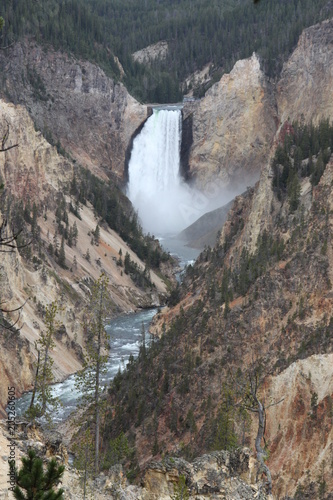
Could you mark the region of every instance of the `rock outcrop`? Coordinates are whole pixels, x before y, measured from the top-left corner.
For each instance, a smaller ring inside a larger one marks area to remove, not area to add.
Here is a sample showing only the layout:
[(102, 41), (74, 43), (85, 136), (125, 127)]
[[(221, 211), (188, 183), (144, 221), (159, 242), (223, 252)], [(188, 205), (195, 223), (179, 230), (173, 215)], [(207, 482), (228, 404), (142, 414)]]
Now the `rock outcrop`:
[(202, 189), (213, 180), (218, 182), (220, 187), (235, 187), (238, 192), (255, 182), (259, 177), (262, 168), (267, 162), (276, 131), (287, 121), (297, 120), (317, 124), (321, 119), (333, 117), (333, 106), (331, 96), (332, 82), (333, 40), (333, 21), (329, 20), (304, 30), (294, 51), (284, 66), (281, 76), (276, 85), (268, 80), (260, 68), (259, 61), (255, 53), (251, 58), (237, 62), (232, 71), (211, 87), (200, 101), (184, 104), (184, 117), (192, 116), (193, 130), (193, 142), (189, 157), (189, 175), (195, 179), (197, 186)]
[(288, 120), (304, 120), (304, 122), (318, 124), (319, 120), (325, 118), (333, 119), (333, 104), (332, 97), (333, 75), (332, 69), (333, 63), (333, 20), (331, 19), (304, 30), (294, 51), (288, 61), (284, 64), (282, 74), (277, 86), (277, 96), (278, 114), (281, 124)]
[(157, 59), (162, 60), (166, 58), (168, 54), (169, 49), (168, 42), (164, 41), (159, 41), (161, 42), (156, 43), (137, 51), (132, 54), (133, 60), (142, 64), (149, 64)]
[[(256, 463), (249, 450), (244, 448), (230, 452), (224, 451), (211, 453), (199, 457), (192, 462), (177, 458), (168, 457), (161, 462), (151, 462), (141, 473), (141, 485), (130, 485), (121, 464), (117, 464), (102, 473), (93, 480), (89, 477), (86, 486), (88, 494), (92, 494), (97, 500), (111, 499), (128, 500), (171, 500), (177, 492), (182, 483), (187, 495), (179, 498), (199, 499), (258, 500), (265, 500), (269, 498), (255, 484)], [(16, 435), (16, 460), (19, 467), (19, 459), (27, 453), (28, 448), (33, 448), (38, 456), (46, 463), (51, 458), (56, 457), (57, 461), (65, 465), (65, 470), (61, 486), (64, 490), (66, 499), (73, 500), (81, 500), (83, 496), (83, 473), (68, 464), (68, 456), (67, 451), (62, 442), (61, 435), (55, 431), (46, 433), (38, 427), (28, 427), (23, 423), (18, 423)], [(8, 493), (7, 475), (8, 467), (8, 443), (9, 435), (5, 425), (0, 424), (0, 498)]]
[(146, 118), (147, 108), (141, 105), (130, 96), (123, 84), (114, 82), (97, 66), (88, 62), (77, 60), (63, 53), (55, 52), (51, 49), (46, 50), (31, 41), (18, 43), (0, 55), (1, 94), (15, 103), (24, 105), (28, 110), (37, 128), (52, 142), (60, 145), (81, 164), (88, 167), (97, 174), (104, 177), (111, 172), (122, 178), (124, 170), (125, 153), (132, 134)]
[(257, 57), (255, 53), (251, 58), (237, 62), (230, 74), (224, 75), (206, 94), (198, 103), (189, 103), (189, 107), (193, 112), (193, 144), (189, 159), (190, 173), (195, 178), (197, 185), (203, 188), (213, 179), (217, 179), (221, 188), (228, 186), (243, 189), (252, 184), (258, 179), (261, 168), (268, 156), (277, 127), (274, 93), (262, 71)]
[(267, 410), (267, 431), (266, 438), (270, 445), (270, 457), (269, 464), (273, 473), (274, 492), (277, 498), (282, 498), (289, 493), (298, 489), (300, 493), (308, 488), (311, 482), (317, 485), (321, 480), (325, 480), (327, 493), (333, 491), (333, 478), (331, 472), (331, 465), (333, 453), (333, 428), (332, 424), (333, 414), (332, 398), (333, 394), (333, 379), (332, 375), (333, 353), (321, 355), (314, 355), (302, 360), (296, 361), (280, 374), (267, 380), (265, 387), (267, 401), (281, 401), (281, 403)]
[(255, 482), (255, 462), (248, 449), (244, 449), (231, 452), (224, 451), (214, 452), (198, 457), (191, 463), (182, 459), (169, 457), (162, 462), (152, 462), (148, 464), (143, 479), (143, 485), (150, 494), (149, 498), (163, 500), (169, 500), (174, 494), (181, 477), (185, 478), (185, 483), (190, 499), (198, 498), (202, 499), (207, 498), (238, 500), (254, 499), (255, 498), (263, 500), (267, 498)]

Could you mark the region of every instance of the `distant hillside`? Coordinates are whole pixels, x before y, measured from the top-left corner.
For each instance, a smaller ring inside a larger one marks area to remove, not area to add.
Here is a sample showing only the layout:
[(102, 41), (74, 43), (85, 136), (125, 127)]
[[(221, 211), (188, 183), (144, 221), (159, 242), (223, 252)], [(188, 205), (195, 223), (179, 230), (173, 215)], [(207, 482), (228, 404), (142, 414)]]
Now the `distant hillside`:
[[(303, 28), (330, 17), (333, 13), (332, 1), (324, 0), (267, 0), (254, 4), (252, 0), (182, 0), (178, 1), (132, 0), (76, 0), (66, 1), (48, 0), (40, 3), (33, 0), (3, 0), (0, 13), (6, 20), (1, 45), (7, 45), (25, 36), (33, 36), (38, 43), (52, 44), (55, 49), (61, 49), (97, 63), (111, 76), (120, 78), (120, 70), (114, 56), (118, 57), (126, 73), (123, 81), (134, 96), (145, 102), (170, 102), (180, 100), (182, 93), (182, 82), (190, 75), (210, 62), (214, 64), (212, 81), (229, 71), (237, 60), (248, 57), (255, 51), (261, 56), (266, 73), (271, 76), (278, 74), (284, 61), (294, 47)], [(133, 61), (132, 53), (160, 41), (167, 41), (169, 47), (168, 56), (147, 66)]]
[(202, 249), (206, 246), (213, 246), (215, 245), (218, 233), (227, 219), (227, 216), (233, 202), (229, 202), (229, 203), (215, 210), (208, 212), (202, 216), (195, 222), (178, 234), (177, 239), (184, 241), (186, 245), (198, 249)]

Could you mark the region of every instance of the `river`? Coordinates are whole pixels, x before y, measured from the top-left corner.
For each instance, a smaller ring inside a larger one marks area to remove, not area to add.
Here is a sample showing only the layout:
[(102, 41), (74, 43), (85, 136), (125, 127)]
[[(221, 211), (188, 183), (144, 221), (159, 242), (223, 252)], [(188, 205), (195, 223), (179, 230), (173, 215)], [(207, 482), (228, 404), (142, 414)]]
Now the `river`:
[[(107, 386), (121, 367), (123, 370), (131, 353), (134, 357), (138, 354), (140, 345), (142, 324), (144, 324), (146, 332), (153, 317), (156, 313), (158, 309), (148, 309), (134, 313), (120, 316), (110, 321), (106, 328), (110, 342), (110, 348), (106, 374), (101, 378), (101, 386)], [(71, 375), (63, 382), (55, 384), (52, 388), (52, 395), (58, 397), (62, 404), (58, 412), (53, 415), (53, 422), (60, 422), (65, 420), (76, 407), (80, 394), (75, 387), (75, 375)], [(31, 392), (24, 394), (17, 402), (16, 407), (18, 414), (24, 413), (30, 403), (31, 397)], [(149, 335), (147, 335), (147, 341), (149, 344)]]
[[(108, 386), (110, 382), (117, 373), (119, 369), (123, 370), (131, 353), (135, 358), (139, 351), (142, 335), (141, 333), (143, 324), (147, 333), (152, 319), (157, 312), (157, 308), (144, 310), (134, 313), (119, 316), (108, 323), (106, 327), (110, 343), (110, 348), (106, 374), (101, 378), (101, 386)], [(63, 422), (75, 409), (80, 398), (80, 394), (75, 387), (75, 375), (71, 375), (63, 382), (52, 385), (52, 395), (58, 397), (61, 403), (60, 409), (52, 415), (52, 420), (56, 423)], [(183, 243), (168, 237), (160, 238), (161, 245), (173, 255), (178, 257), (182, 268), (187, 264), (193, 262), (199, 253), (198, 250), (193, 249), (183, 246)], [(31, 392), (23, 395), (16, 403), (17, 414), (20, 415), (28, 408), (31, 400)], [(146, 333), (146, 344), (150, 344), (150, 336)]]

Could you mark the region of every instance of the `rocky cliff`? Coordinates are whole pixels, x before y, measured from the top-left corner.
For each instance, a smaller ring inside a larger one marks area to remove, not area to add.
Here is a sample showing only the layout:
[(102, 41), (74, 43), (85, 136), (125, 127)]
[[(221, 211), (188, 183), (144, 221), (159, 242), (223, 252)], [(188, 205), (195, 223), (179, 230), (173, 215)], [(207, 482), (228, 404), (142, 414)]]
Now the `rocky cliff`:
[(267, 157), (276, 131), (277, 121), (273, 88), (268, 82), (260, 67), (260, 63), (255, 53), (251, 58), (237, 62), (230, 74), (224, 75), (206, 94), (198, 103), (185, 105), (185, 113), (189, 113), (193, 109), (193, 145), (190, 152), (189, 165), (191, 175), (196, 179), (197, 184), (203, 188), (214, 179), (218, 179), (221, 187), (235, 187), (240, 191), (253, 183), (258, 179), (261, 167)]
[(26, 41), (15, 45), (0, 54), (1, 94), (14, 103), (24, 105), (28, 110), (37, 128), (54, 144), (58, 144), (69, 153), (81, 164), (88, 167), (99, 175), (104, 176), (112, 172), (122, 178), (124, 170), (125, 152), (132, 135), (146, 117), (146, 107), (141, 105), (131, 97), (123, 85), (112, 80), (97, 66), (87, 62), (79, 61), (68, 55), (38, 46), (32, 41)]
[[(130, 484), (126, 477), (124, 469), (120, 463), (100, 474), (94, 481), (89, 477), (87, 483), (87, 492), (98, 500), (110, 499), (127, 500), (169, 500), (180, 494), (183, 486), (183, 498), (194, 499), (204, 499), (208, 498), (236, 500), (266, 500), (267, 496), (261, 491), (255, 483), (255, 463), (249, 450), (245, 448), (230, 453), (225, 451), (215, 452), (201, 456), (192, 462), (170, 457), (163, 460), (150, 463), (142, 473), (141, 485)], [(44, 432), (38, 427), (29, 428), (23, 423), (19, 423), (16, 442), (16, 461), (26, 454), (28, 448), (32, 446), (38, 455), (46, 462), (50, 458), (56, 456), (57, 460), (65, 465), (65, 471), (61, 485), (65, 492), (66, 499), (73, 500), (81, 500), (83, 496), (83, 473), (68, 464), (68, 457), (66, 449), (63, 445), (61, 436), (57, 431)], [(0, 464), (0, 496), (8, 499), (7, 476), (7, 457), (8, 431), (4, 425), (0, 423), (0, 450), (2, 454)]]
[[(163, 311), (158, 317), (162, 335), (146, 361), (130, 368), (112, 394), (127, 416), (120, 423), (116, 413), (110, 425), (120, 429), (132, 429), (142, 463), (161, 453), (194, 456), (214, 446), (230, 446), (233, 431), (251, 447), (258, 429), (258, 420), (254, 416), (251, 425), (236, 411), (245, 395), (237, 387), (245, 387), (254, 369), (260, 369), (261, 377), (258, 396), (267, 406), (266, 441), (270, 454), (268, 462), (273, 478), (273, 494), (277, 499), (301, 494), (298, 498), (319, 498), (319, 490), (325, 486), (327, 493), (333, 489), (333, 478), (330, 466), (332, 455), (332, 351), (333, 347), (332, 240), (333, 161), (330, 161), (317, 187), (309, 188), (307, 178), (303, 183), (300, 209), (292, 214), (286, 201), (280, 202), (272, 188), (272, 180), (264, 173), (255, 189), (236, 199), (223, 230), (219, 245), (202, 253), (194, 267), (189, 268), (181, 292), (181, 301), (172, 309)], [(220, 431), (225, 444), (216, 445)], [(144, 409), (139, 405), (144, 397)], [(260, 239), (252, 240), (258, 234)]]
[(281, 77), (277, 83), (268, 81), (260, 67), (260, 62), (255, 54), (251, 58), (237, 62), (232, 71), (211, 87), (200, 101), (184, 104), (184, 117), (192, 116), (193, 138), (188, 160), (189, 176), (194, 178), (198, 186), (209, 191), (211, 182), (218, 179), (219, 187), (235, 188), (239, 192), (257, 180), (269, 154), (276, 132), (286, 121), (303, 120), (307, 123), (311, 121), (316, 124), (323, 118), (331, 118), (333, 114), (331, 94), (332, 82), (332, 66), (333, 34), (332, 19), (304, 30), (292, 55), (284, 65)]
[(281, 125), (287, 120), (304, 120), (307, 124), (312, 120), (316, 125), (322, 117), (332, 119), (333, 113), (333, 105), (331, 97), (331, 92), (333, 81), (332, 69), (333, 53), (333, 21), (332, 19), (304, 30), (294, 51), (288, 61), (284, 64), (282, 74), (277, 86), (277, 98), (278, 114)]

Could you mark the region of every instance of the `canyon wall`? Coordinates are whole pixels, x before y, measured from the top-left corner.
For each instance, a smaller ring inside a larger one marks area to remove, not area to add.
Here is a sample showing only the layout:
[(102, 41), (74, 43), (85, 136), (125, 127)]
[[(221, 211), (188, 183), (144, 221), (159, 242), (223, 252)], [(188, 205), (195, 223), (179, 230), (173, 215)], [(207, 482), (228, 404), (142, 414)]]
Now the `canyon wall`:
[(262, 165), (266, 160), (270, 150), (277, 127), (277, 121), (274, 92), (262, 71), (257, 57), (255, 53), (251, 58), (237, 62), (230, 74), (225, 75), (207, 91), (205, 97), (196, 103), (185, 104), (185, 112), (193, 116), (193, 145), (190, 152), (189, 167), (191, 176), (195, 178), (197, 184), (202, 188), (213, 179), (217, 179), (222, 187), (235, 187), (239, 192), (258, 179)]
[(132, 135), (146, 117), (147, 109), (130, 96), (123, 84), (115, 82), (106, 76), (102, 69), (95, 65), (85, 61), (79, 61), (66, 54), (43, 48), (31, 41), (26, 41), (15, 45), (6, 51), (0, 52), (0, 84), (2, 96), (16, 104), (22, 104), (28, 109), (37, 129), (41, 130), (51, 143), (60, 145), (83, 166), (89, 167), (92, 171), (105, 178), (111, 172), (122, 178), (124, 170), (125, 152)]
[[(256, 363), (265, 374), (258, 395), (267, 407), (266, 442), (269, 452), (267, 463), (272, 473), (274, 498), (329, 498), (333, 488), (332, 460), (333, 454), (333, 385), (332, 353), (333, 327), (333, 245), (333, 158), (329, 161), (318, 185), (312, 185), (309, 177), (300, 178), (300, 208), (293, 213), (286, 198), (279, 199), (273, 187), (272, 157), (278, 143), (283, 141), (286, 125), (296, 119), (317, 124), (324, 118), (333, 119), (332, 99), (333, 49), (333, 21), (328, 21), (304, 31), (294, 52), (285, 66), (273, 94), (276, 104), (270, 146), (258, 167), (260, 178), (256, 185), (235, 200), (217, 246), (203, 253), (186, 277), (179, 303), (173, 308), (167, 308), (156, 317), (154, 328), (157, 333), (170, 329), (165, 339), (164, 353), (156, 356), (156, 366), (161, 367), (168, 358), (168, 391), (163, 400), (157, 435), (170, 454), (176, 452), (175, 435), (187, 452), (207, 445), (212, 418), (211, 401), (218, 401), (216, 412), (225, 405), (223, 388), (239, 374), (251, 371)], [(192, 114), (194, 137), (198, 126), (195, 122), (207, 98), (212, 100), (207, 114), (206, 129), (210, 128), (209, 117), (214, 117), (211, 133), (206, 135), (204, 129), (194, 139), (190, 159), (190, 169), (193, 165), (193, 152), (202, 138), (202, 151), (212, 154), (218, 125), (213, 100), (208, 94), (202, 101), (185, 106), (188, 116)], [(258, 235), (263, 236), (265, 228), (267, 237), (282, 245), (283, 253), (260, 271), (260, 275), (253, 280), (253, 261), (247, 260), (246, 251), (252, 256), (258, 248)], [(252, 284), (245, 292), (232, 296), (228, 305), (221, 298), (225, 285), (252, 275)], [(215, 165), (213, 160), (207, 165), (205, 156), (198, 156), (193, 175), (204, 185), (206, 170)], [(145, 460), (152, 455), (149, 448), (144, 448), (148, 438), (146, 434), (137, 432), (137, 441)], [(253, 417), (248, 445), (253, 447), (258, 428), (258, 417)], [(196, 430), (191, 430), (190, 418), (194, 415)], [(184, 364), (184, 359), (188, 362), (183, 371), (177, 371), (177, 367)], [(217, 147), (223, 144), (223, 138), (218, 138)], [(211, 92), (222, 87), (222, 80)], [(165, 371), (161, 376), (161, 382), (167, 377)], [(221, 181), (227, 174), (221, 173)], [(231, 382), (233, 390), (238, 386)]]
[(284, 65), (281, 76), (277, 86), (277, 98), (278, 114), (281, 124), (288, 120), (302, 120), (306, 123), (313, 121), (316, 125), (322, 117), (332, 119), (333, 115), (332, 89), (333, 85), (333, 20), (328, 20), (304, 30), (292, 55)]

